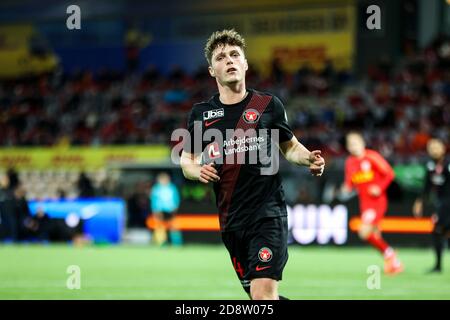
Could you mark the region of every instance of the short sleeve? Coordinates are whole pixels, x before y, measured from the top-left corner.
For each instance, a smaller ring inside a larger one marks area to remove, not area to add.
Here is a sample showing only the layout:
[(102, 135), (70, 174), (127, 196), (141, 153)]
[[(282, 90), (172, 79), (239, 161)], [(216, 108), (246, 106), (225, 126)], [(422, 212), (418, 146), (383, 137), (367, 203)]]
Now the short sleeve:
[(280, 99), (275, 96), (273, 98), (273, 122), (272, 129), (279, 129), (279, 135), (280, 143), (291, 140), (293, 136), (294, 136), (290, 127), (288, 123), (287, 115), (283, 104)]
[(201, 120), (198, 116), (195, 107), (193, 107), (189, 115), (187, 125), (188, 135), (184, 137), (183, 150), (188, 153), (198, 154), (202, 152), (202, 146), (201, 127), (202, 125)]

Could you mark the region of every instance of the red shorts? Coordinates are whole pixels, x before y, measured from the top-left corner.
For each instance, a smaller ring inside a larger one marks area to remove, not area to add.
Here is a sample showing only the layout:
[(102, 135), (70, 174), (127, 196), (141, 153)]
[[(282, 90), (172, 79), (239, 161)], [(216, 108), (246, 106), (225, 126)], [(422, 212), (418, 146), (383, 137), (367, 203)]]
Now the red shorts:
[(375, 225), (379, 225), (386, 212), (387, 208), (387, 202), (385, 198), (379, 198), (375, 200), (371, 199), (368, 201), (360, 201), (361, 217), (362, 223), (366, 224)]

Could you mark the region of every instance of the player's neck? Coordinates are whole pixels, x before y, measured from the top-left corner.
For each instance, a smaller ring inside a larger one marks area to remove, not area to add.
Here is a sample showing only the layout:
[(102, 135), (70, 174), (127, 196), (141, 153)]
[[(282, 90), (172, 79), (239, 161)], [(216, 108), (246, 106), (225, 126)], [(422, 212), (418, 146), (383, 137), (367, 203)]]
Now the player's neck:
[(434, 159), (436, 163), (440, 164), (444, 163), (445, 157), (445, 155), (439, 158)]
[(242, 83), (236, 83), (236, 85), (222, 85), (218, 83), (219, 96), (220, 102), (226, 105), (229, 104), (235, 104), (240, 102), (245, 99), (246, 95), (247, 97), (247, 92), (245, 82), (240, 82)]

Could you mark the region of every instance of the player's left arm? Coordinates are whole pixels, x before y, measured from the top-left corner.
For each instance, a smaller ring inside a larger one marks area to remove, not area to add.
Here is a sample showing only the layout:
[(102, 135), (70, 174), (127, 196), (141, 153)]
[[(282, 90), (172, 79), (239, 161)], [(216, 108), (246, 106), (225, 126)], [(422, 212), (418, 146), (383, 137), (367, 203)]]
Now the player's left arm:
[(395, 175), (394, 171), (388, 162), (379, 154), (375, 152), (371, 152), (371, 153), (367, 155), (375, 169), (380, 173), (381, 177), (381, 179), (377, 181), (376, 185), (380, 188), (381, 193), (385, 192), (388, 187), (394, 179)]
[(306, 147), (301, 144), (294, 135), (291, 140), (280, 143), (279, 147), (281, 151), (287, 160), (292, 163), (297, 165), (301, 165), (309, 167), (311, 173), (316, 176), (321, 176), (324, 170), (325, 162), (322, 156), (320, 150), (309, 151)]

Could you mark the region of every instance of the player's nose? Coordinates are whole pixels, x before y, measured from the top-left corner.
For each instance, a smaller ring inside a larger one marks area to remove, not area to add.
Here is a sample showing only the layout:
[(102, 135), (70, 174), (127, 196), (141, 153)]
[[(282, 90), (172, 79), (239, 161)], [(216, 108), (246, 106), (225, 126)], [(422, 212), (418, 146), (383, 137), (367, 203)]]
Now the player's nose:
[(233, 64), (233, 58), (232, 60), (231, 56), (228, 55), (225, 57), (226, 61), (227, 66), (228, 65)]

